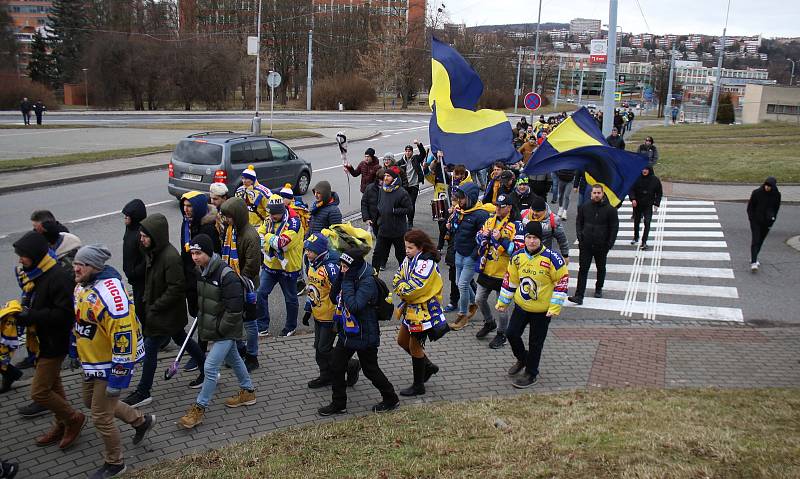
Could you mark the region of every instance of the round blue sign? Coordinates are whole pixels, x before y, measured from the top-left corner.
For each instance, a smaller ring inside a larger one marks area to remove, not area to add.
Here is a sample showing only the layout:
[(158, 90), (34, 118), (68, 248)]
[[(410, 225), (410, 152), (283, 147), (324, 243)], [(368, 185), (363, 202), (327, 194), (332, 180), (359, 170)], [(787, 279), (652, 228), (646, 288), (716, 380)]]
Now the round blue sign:
[(524, 104), (527, 109), (533, 111), (537, 110), (541, 106), (542, 102), (541, 96), (534, 92), (530, 92), (526, 94), (524, 100)]

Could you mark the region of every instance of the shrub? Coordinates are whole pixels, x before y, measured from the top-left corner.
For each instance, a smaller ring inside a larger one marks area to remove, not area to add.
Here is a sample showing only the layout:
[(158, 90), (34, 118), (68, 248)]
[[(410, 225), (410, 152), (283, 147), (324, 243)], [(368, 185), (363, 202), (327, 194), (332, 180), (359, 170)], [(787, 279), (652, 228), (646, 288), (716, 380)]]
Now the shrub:
[(340, 101), (346, 110), (360, 110), (368, 104), (376, 101), (377, 97), (373, 86), (369, 81), (351, 73), (334, 75), (321, 80), (315, 84), (312, 98), (313, 108), (319, 110), (337, 110)]
[(508, 108), (513, 107), (513, 94), (511, 93), (495, 89), (486, 89), (483, 93), (478, 102), (478, 108), (481, 109), (485, 108), (488, 109), (502, 110)]
[(18, 110), (23, 97), (27, 97), (32, 102), (40, 100), (44, 103), (49, 110), (57, 110), (60, 105), (57, 101), (52, 91), (45, 86), (37, 82), (33, 82), (27, 77), (19, 77), (14, 73), (0, 74), (0, 83), (3, 87), (0, 91), (0, 109), (9, 110)]
[(733, 104), (731, 96), (729, 93), (721, 94), (719, 101), (717, 117), (716, 121), (720, 124), (733, 124), (735, 121), (735, 116)]

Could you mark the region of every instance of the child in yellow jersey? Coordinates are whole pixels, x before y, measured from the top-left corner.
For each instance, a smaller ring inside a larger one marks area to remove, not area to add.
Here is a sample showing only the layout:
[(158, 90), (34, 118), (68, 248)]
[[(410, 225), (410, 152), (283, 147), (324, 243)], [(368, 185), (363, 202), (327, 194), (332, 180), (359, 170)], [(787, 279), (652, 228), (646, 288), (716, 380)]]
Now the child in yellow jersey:
[(509, 195), (501, 194), (497, 197), (496, 204), (497, 208), (496, 213), (488, 218), (476, 236), (476, 240), (478, 244), (479, 270), (475, 301), (484, 318), (484, 325), (476, 334), (476, 338), (483, 339), (492, 331), (497, 330), (497, 334), (490, 344), (491, 349), (498, 349), (506, 343), (505, 333), (511, 312), (505, 311), (499, 314), (499, 325), (494, 319), (488, 302), (489, 294), (494, 291), (499, 297), (511, 255), (514, 250), (514, 237), (516, 233), (515, 223), (511, 217), (512, 205), (512, 200)]
[[(308, 387), (312, 389), (322, 388), (331, 384), (331, 360), (333, 345), (336, 335), (333, 321), (333, 317), (336, 307), (330, 297), (331, 285), (338, 280), (340, 273), (338, 258), (333, 258), (328, 249), (329, 245), (327, 238), (320, 234), (311, 234), (304, 243), (305, 255), (308, 262), (307, 274), (308, 278), (308, 283), (306, 287), (307, 297), (305, 305), (305, 313), (301, 323), (307, 326), (312, 315), (314, 319), (314, 343), (315, 357), (319, 370), (319, 377), (308, 382)], [(347, 377), (347, 384), (353, 386), (358, 377), (359, 363), (357, 359), (350, 359), (348, 364)]]
[(400, 395), (413, 396), (425, 394), (425, 383), (440, 369), (428, 359), (424, 349), (425, 339), (429, 338), (434, 342), (449, 330), (442, 307), (442, 293), (443, 283), (438, 266), (440, 256), (430, 237), (421, 230), (415, 229), (407, 232), (404, 237), (406, 257), (393, 278), (394, 293), (400, 301), (397, 311), (401, 320), (401, 324), (397, 339), (398, 344), (411, 356), (412, 360), (414, 382), (411, 386), (400, 391)]
[[(513, 386), (519, 388), (528, 388), (537, 382), (541, 354), (551, 318), (557, 317), (566, 298), (569, 278), (565, 261), (559, 254), (543, 246), (541, 242), (542, 230), (540, 222), (529, 222), (525, 227), (525, 247), (513, 254), (508, 267), (508, 273), (496, 306), (499, 311), (505, 311), (513, 300), (515, 305), (506, 334), (516, 360), (515, 364), (508, 371), (509, 376), (515, 376), (525, 368), (525, 374), (513, 380)], [(529, 350), (526, 351), (521, 336), (529, 322), (532, 330), (530, 335)]]

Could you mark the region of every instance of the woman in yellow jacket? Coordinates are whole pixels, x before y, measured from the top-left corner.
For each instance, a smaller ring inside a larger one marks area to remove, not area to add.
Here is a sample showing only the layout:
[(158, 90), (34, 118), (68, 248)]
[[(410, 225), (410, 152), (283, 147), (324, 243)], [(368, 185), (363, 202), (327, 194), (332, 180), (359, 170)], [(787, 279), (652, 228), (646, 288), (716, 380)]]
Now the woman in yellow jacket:
[(447, 325), (442, 306), (442, 297), (443, 281), (437, 264), (440, 258), (439, 253), (429, 236), (421, 230), (414, 229), (407, 232), (404, 237), (406, 257), (393, 278), (394, 293), (401, 302), (396, 311), (401, 321), (397, 342), (412, 358), (414, 383), (399, 393), (404, 396), (413, 396), (425, 394), (425, 383), (440, 369), (429, 360), (425, 353), (424, 346), (425, 340), (429, 338), (434, 341), (442, 337), (449, 329)]

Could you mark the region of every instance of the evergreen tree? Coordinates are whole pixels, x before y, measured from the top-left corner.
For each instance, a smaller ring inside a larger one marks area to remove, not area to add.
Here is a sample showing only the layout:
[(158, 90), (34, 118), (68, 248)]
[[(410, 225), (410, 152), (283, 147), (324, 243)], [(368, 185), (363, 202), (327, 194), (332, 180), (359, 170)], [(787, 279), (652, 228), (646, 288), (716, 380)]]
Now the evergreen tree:
[(733, 124), (735, 120), (734, 106), (732, 100), (730, 93), (725, 93), (720, 95), (718, 108), (717, 119), (717, 123), (724, 124)]
[(6, 70), (11, 71), (16, 70), (17, 66), (17, 59), (18, 47), (14, 33), (14, 26), (10, 16), (5, 8), (0, 7), (0, 71)]
[(53, 0), (52, 11), (48, 18), (49, 45), (54, 62), (54, 85), (59, 86), (64, 83), (80, 81), (80, 74), (82, 67), (82, 57), (87, 37), (86, 27), (90, 24), (85, 0)]
[(47, 50), (47, 43), (45, 39), (38, 30), (34, 35), (31, 47), (31, 56), (28, 65), (28, 74), (31, 80), (41, 83), (48, 86), (56, 82), (56, 78), (54, 78), (54, 73), (53, 60)]

